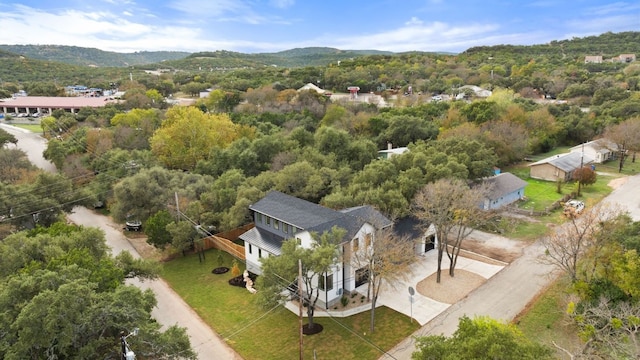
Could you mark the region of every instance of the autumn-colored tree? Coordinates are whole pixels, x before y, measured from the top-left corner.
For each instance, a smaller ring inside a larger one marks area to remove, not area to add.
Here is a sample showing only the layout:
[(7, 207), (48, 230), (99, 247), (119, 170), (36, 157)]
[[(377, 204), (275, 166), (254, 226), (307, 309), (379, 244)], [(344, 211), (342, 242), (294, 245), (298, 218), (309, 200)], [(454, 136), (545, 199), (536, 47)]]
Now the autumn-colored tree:
[(153, 153), (168, 167), (174, 169), (193, 170), (199, 160), (208, 160), (217, 148), (224, 148), (243, 135), (252, 135), (253, 131), (243, 126), (234, 124), (227, 114), (206, 114), (195, 107), (173, 107), (167, 111), (165, 120), (160, 128), (155, 132), (150, 141)]
[[(407, 238), (398, 237), (391, 229), (387, 228), (373, 232), (375, 233), (365, 235), (364, 243), (361, 243), (356, 246), (347, 247), (345, 257), (350, 257), (353, 268), (364, 268), (368, 269), (369, 277), (367, 295), (371, 302), (371, 309), (370, 332), (374, 332), (375, 324), (375, 313), (376, 303), (380, 292), (384, 284), (395, 289), (395, 285), (400, 283), (400, 280), (404, 280), (411, 273), (411, 265), (416, 261), (416, 257), (414, 249), (414, 242)], [(360, 242), (360, 239), (356, 238), (351, 242)]]
[(619, 162), (619, 172), (621, 172), (629, 151), (640, 151), (640, 117), (635, 117), (624, 121), (616, 125), (611, 126), (606, 129), (603, 137), (615, 143), (617, 145), (611, 150), (618, 152)]
[(446, 253), (450, 261), (449, 275), (453, 277), (456, 264), (463, 240), (473, 231), (473, 227), (479, 225), (487, 218), (487, 214), (479, 207), (489, 189), (482, 185), (475, 188), (470, 188), (465, 181), (458, 179), (441, 179), (428, 184), (416, 194), (412, 205), (414, 213), (426, 226), (433, 225), (436, 230), (438, 256), (436, 281), (440, 282), (443, 255)]

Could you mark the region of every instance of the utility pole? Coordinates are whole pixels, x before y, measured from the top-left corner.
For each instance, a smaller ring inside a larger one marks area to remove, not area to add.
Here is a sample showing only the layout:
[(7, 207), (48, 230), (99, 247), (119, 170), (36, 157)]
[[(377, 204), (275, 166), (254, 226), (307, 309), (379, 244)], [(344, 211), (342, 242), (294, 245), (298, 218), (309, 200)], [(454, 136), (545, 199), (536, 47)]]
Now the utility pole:
[(582, 151), (581, 158), (578, 181), (578, 187), (577, 196), (579, 197), (581, 194), (581, 187), (582, 179), (584, 175), (583, 167), (584, 151), (584, 142), (582, 145)]
[(174, 192), (175, 199), (176, 205), (177, 221), (180, 221), (180, 216), (179, 201), (177, 192)]
[(301, 360), (303, 360), (303, 328), (302, 305), (302, 300), (303, 302), (302, 293), (302, 266), (301, 259), (299, 259), (298, 264), (299, 268), (298, 277), (298, 285), (299, 307), (299, 351), (300, 349), (299, 358)]

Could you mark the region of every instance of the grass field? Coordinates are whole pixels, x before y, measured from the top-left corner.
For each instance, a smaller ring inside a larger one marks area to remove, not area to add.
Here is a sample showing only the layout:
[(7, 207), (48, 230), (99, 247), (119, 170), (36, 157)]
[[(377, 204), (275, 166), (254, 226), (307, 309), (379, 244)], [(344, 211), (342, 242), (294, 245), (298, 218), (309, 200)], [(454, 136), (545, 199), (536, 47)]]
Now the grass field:
[[(233, 259), (229, 254), (214, 249), (207, 251), (205, 261), (201, 264), (196, 255), (181, 257), (163, 264), (162, 276), (181, 297), (223, 338), (245, 359), (299, 359), (299, 317), (282, 306), (271, 309), (261, 308), (256, 301), (256, 297), (245, 289), (229, 285), (227, 281), (234, 276), (229, 272), (220, 275), (212, 274), (213, 269), (220, 266), (232, 268)], [(314, 353), (321, 359), (378, 359), (381, 355), (418, 329), (419, 325), (408, 317), (385, 307), (378, 307), (375, 312), (376, 329), (372, 335), (369, 331), (370, 311), (346, 318), (336, 318), (316, 317), (315, 322), (325, 327), (321, 333), (304, 337), (303, 345), (305, 358), (313, 359)]]
[(42, 133), (42, 126), (41, 128), (40, 124), (9, 124), (12, 126), (28, 130), (35, 133)]
[(566, 312), (567, 304), (567, 294), (566, 290), (569, 284), (566, 278), (559, 278), (536, 299), (526, 310), (523, 315), (516, 318), (514, 322), (525, 335), (528, 338), (556, 350), (556, 358), (561, 359), (570, 359), (568, 355), (554, 346), (553, 342), (566, 349), (573, 350), (580, 345), (580, 341), (576, 334), (577, 330), (573, 323)]

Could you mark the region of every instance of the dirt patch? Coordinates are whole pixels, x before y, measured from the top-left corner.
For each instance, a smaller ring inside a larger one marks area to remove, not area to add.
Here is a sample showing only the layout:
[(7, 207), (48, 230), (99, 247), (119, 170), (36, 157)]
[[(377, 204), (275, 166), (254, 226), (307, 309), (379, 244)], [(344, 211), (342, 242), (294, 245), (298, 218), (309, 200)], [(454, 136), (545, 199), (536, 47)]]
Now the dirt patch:
[(608, 186), (614, 189), (616, 189), (623, 185), (628, 179), (628, 177), (624, 176), (626, 177), (622, 177), (614, 179), (610, 181), (609, 180)]
[(147, 243), (147, 236), (143, 234), (135, 232), (131, 232), (123, 231), (123, 233), (127, 238), (131, 244), (136, 250), (140, 256), (144, 259), (152, 259), (160, 261), (169, 255), (162, 251)]
[(504, 265), (504, 263), (510, 263), (520, 257), (523, 250), (519, 249), (513, 249), (499, 248), (488, 246), (486, 243), (472, 239), (465, 239), (462, 243), (461, 255), (468, 258), (496, 265)]
[(477, 274), (461, 269), (456, 269), (454, 277), (449, 276), (448, 269), (443, 269), (441, 275), (441, 282), (437, 284), (436, 280), (437, 274), (435, 273), (417, 283), (416, 289), (421, 295), (446, 304), (453, 304), (465, 298), (470, 292), (486, 282), (485, 278)]

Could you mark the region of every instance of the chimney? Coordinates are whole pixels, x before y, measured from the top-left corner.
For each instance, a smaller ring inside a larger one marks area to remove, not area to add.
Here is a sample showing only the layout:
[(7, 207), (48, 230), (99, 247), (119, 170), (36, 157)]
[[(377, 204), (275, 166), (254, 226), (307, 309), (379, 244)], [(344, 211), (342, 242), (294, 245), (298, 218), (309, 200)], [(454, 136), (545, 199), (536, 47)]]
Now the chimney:
[(387, 143), (388, 150), (390, 150), (394, 147), (392, 147), (392, 143), (390, 142)]

